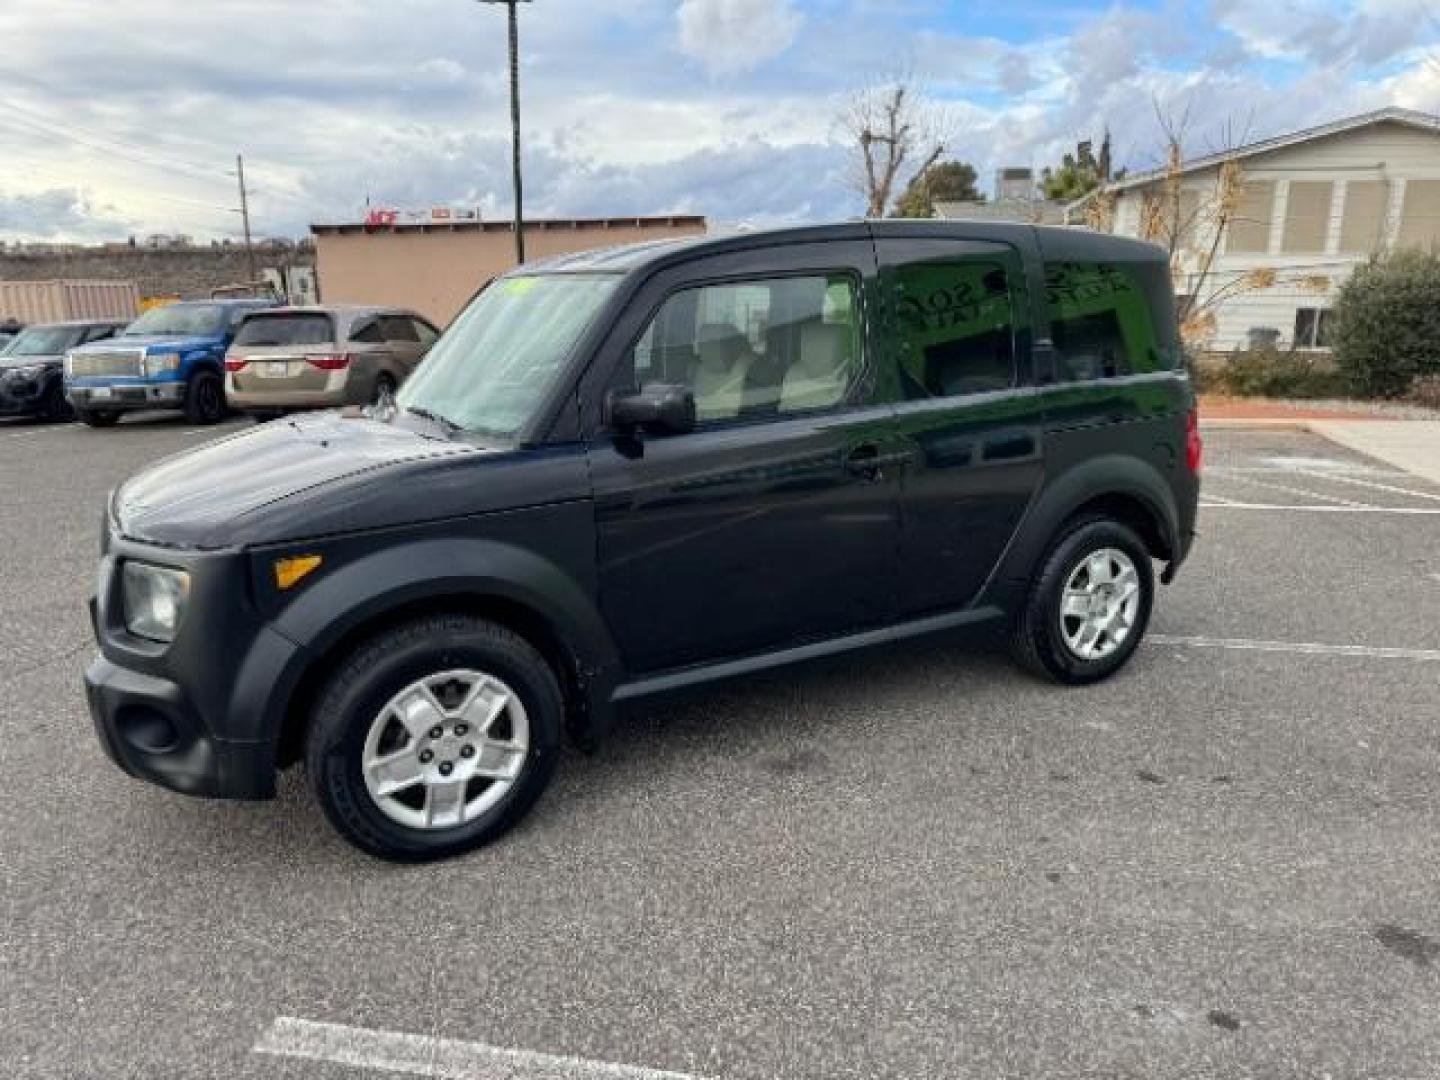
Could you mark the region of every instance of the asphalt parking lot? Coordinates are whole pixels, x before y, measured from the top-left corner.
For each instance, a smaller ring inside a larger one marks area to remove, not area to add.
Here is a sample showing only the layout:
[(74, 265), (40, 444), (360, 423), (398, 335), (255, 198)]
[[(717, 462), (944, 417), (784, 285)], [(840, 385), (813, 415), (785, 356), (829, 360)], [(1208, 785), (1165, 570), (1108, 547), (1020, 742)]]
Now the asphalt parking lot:
[(104, 491), (144, 463), (215, 436), (169, 417), (143, 417), (109, 431), (0, 422), (0, 657), (0, 768), (5, 802), (0, 840), (0, 1057), (6, 1077), (353, 1077), (411, 1074), (497, 1078), (1201, 1077), (1430, 1077), (1440, 1068), (1440, 490), (1302, 433), (1209, 433), (1201, 541), (1177, 582), (1161, 594), (1150, 641), (1116, 680), (1077, 692), (1034, 682), (994, 653), (936, 641), (739, 683), (631, 713), (597, 757), (570, 755), (538, 810), (501, 844), (447, 864), (406, 869), (370, 861), (331, 834), (294, 773), (274, 804), (205, 804), (130, 781), (105, 760), (92, 734), (78, 679), (91, 647), (85, 612)]

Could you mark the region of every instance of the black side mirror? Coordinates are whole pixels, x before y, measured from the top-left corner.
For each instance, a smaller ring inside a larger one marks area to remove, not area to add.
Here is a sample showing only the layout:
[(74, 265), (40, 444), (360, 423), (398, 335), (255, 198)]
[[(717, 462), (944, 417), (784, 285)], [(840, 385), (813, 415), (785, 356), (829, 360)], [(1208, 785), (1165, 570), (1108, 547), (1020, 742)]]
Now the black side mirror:
[(618, 432), (627, 432), (642, 428), (656, 433), (667, 434), (683, 434), (693, 430), (696, 423), (696, 409), (693, 392), (686, 386), (672, 384), (649, 384), (636, 391), (610, 394), (607, 404), (607, 425)]

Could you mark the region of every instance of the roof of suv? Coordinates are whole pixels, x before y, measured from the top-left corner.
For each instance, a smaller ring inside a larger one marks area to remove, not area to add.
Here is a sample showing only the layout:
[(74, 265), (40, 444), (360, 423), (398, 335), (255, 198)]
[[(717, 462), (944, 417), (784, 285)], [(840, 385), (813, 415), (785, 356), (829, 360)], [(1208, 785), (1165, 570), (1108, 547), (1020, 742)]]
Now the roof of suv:
[(623, 273), (685, 256), (717, 254), (771, 246), (826, 241), (920, 237), (968, 239), (1001, 239), (1029, 232), (1038, 238), (1042, 247), (1062, 250), (1068, 255), (1082, 247), (1091, 257), (1127, 260), (1166, 260), (1164, 249), (1144, 241), (1072, 227), (1032, 225), (1028, 223), (926, 219), (874, 219), (839, 223), (742, 232), (720, 236), (710, 235), (655, 240), (565, 254), (527, 264), (509, 273)]

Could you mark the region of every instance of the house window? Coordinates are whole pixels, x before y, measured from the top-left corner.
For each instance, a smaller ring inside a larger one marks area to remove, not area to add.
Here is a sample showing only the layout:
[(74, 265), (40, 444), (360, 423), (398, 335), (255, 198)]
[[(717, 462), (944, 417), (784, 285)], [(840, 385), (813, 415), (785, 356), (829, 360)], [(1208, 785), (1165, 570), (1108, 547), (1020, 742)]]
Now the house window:
[(1271, 181), (1244, 183), (1235, 211), (1228, 224), (1227, 232), (1226, 251), (1233, 254), (1260, 254), (1268, 251), (1274, 198), (1274, 186)]
[(1296, 348), (1330, 348), (1330, 335), (1333, 312), (1329, 309), (1315, 308), (1300, 308), (1296, 311), (1293, 343)]
[(1282, 238), (1282, 251), (1286, 253), (1315, 253), (1324, 252), (1331, 215), (1333, 184), (1327, 181), (1291, 181), (1289, 188)]
[(1389, 185), (1385, 180), (1370, 181), (1350, 180), (1346, 187), (1341, 233), (1340, 250), (1345, 253), (1366, 254), (1380, 250), (1383, 245), (1386, 213), (1390, 195)]
[(1405, 194), (1397, 246), (1426, 248), (1440, 242), (1440, 179), (1425, 179), (1409, 178), (1406, 183)]

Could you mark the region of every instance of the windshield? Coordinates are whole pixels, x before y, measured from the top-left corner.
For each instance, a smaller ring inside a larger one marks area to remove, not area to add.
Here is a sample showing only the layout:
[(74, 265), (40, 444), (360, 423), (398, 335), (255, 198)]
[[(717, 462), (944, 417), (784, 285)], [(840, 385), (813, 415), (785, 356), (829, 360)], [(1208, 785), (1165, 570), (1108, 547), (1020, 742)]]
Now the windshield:
[(75, 344), (79, 334), (78, 328), (66, 326), (40, 326), (23, 330), (4, 350), (2, 362), (9, 363), (23, 357), (48, 356), (61, 355)]
[(233, 344), (256, 346), (290, 346), (331, 344), (337, 339), (329, 315), (315, 313), (250, 316), (242, 325)]
[(229, 313), (222, 305), (176, 303), (150, 309), (125, 329), (123, 336), (205, 336), (221, 334), (226, 327)]
[(539, 275), (502, 278), (484, 290), (450, 326), (397, 397), (399, 407), (426, 414), (467, 430), (499, 436), (514, 436), (530, 418), (552, 386), (572, 346), (622, 278), (615, 275)]

